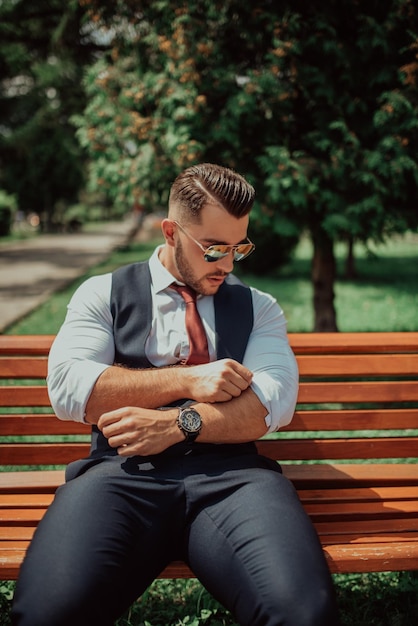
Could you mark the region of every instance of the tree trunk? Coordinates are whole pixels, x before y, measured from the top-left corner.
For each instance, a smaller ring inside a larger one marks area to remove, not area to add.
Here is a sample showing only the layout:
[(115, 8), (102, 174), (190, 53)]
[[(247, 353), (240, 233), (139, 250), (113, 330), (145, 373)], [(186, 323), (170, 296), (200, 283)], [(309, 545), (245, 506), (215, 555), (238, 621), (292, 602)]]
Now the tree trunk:
[(334, 251), (333, 240), (323, 231), (321, 230), (312, 235), (314, 248), (312, 264), (313, 299), (314, 309), (314, 332), (333, 332), (338, 331), (336, 319), (336, 313), (334, 305), (334, 285), (336, 273), (336, 265)]
[(357, 275), (355, 263), (354, 250), (354, 238), (350, 235), (347, 240), (347, 255), (346, 260), (345, 275), (347, 279), (354, 279)]

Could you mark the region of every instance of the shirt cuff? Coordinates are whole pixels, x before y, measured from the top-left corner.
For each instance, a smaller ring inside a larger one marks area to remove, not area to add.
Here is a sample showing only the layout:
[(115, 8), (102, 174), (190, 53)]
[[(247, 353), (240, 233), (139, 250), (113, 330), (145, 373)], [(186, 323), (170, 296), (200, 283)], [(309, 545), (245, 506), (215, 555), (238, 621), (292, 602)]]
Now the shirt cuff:
[(267, 416), (265, 418), (267, 433), (275, 432), (280, 427), (279, 396), (279, 386), (278, 382), (272, 379), (270, 375), (264, 372), (259, 372), (254, 375), (251, 385), (251, 388), (268, 412)]
[(62, 420), (71, 420), (85, 423), (85, 418), (86, 406), (92, 390), (98, 378), (109, 366), (108, 364), (97, 363), (92, 361), (74, 361), (71, 367), (57, 367), (47, 378), (50, 400), (57, 417)]

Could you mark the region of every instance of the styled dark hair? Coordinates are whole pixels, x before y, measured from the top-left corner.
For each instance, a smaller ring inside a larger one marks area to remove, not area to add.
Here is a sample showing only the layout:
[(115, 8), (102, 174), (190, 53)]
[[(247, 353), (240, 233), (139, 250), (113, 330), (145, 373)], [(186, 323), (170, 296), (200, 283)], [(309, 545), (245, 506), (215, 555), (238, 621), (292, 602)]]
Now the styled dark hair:
[(255, 197), (255, 190), (243, 177), (232, 170), (215, 164), (204, 163), (189, 167), (177, 176), (171, 188), (169, 200), (169, 207), (176, 210), (182, 218), (188, 221), (199, 221), (200, 212), (205, 205), (210, 203), (219, 205), (232, 215), (238, 218), (243, 217), (251, 211)]

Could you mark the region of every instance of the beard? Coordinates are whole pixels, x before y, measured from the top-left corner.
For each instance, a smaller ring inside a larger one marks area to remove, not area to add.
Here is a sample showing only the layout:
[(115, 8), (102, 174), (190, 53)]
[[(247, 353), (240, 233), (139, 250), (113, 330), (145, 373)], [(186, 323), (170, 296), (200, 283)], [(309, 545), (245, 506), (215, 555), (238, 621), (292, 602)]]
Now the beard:
[(178, 273), (184, 283), (196, 291), (199, 295), (212, 295), (218, 291), (220, 285), (206, 284), (205, 279), (212, 277), (225, 277), (229, 274), (219, 271), (210, 272), (199, 279), (194, 272), (192, 266), (188, 261), (185, 254), (180, 240), (178, 240), (174, 257)]

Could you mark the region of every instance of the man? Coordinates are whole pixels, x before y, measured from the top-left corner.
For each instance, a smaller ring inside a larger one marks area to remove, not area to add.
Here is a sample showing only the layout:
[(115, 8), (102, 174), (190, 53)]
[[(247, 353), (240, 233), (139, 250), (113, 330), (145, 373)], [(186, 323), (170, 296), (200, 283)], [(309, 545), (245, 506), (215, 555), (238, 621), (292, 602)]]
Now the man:
[(247, 239), (248, 217), (254, 201), (254, 189), (239, 175), (221, 166), (202, 164), (189, 168), (177, 177), (170, 192), (168, 217), (161, 222), (165, 243), (155, 251), (148, 263), (131, 264), (110, 274), (89, 279), (73, 296), (65, 321), (50, 352), (48, 386), (52, 404), (59, 418), (85, 421), (92, 424), (92, 449), (89, 458), (69, 465), (66, 480), (38, 528), (23, 565), (16, 592), (13, 621), (22, 626), (111, 625), (148, 586), (172, 559), (183, 558), (208, 590), (233, 613), (239, 624), (251, 626), (335, 626), (337, 619), (331, 580), (319, 541), (290, 483), (282, 476), (279, 465), (257, 454), (253, 441), (291, 421), (297, 394), (297, 367), (286, 337), (286, 323), (281, 309), (271, 296), (247, 287), (231, 276), (233, 265), (253, 251), (255, 245)]

